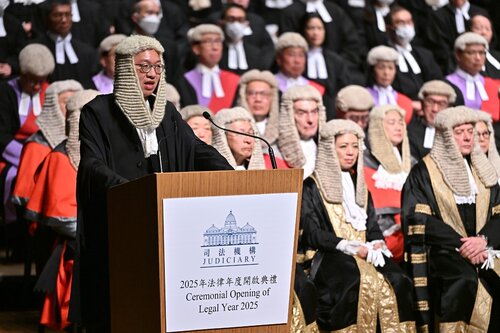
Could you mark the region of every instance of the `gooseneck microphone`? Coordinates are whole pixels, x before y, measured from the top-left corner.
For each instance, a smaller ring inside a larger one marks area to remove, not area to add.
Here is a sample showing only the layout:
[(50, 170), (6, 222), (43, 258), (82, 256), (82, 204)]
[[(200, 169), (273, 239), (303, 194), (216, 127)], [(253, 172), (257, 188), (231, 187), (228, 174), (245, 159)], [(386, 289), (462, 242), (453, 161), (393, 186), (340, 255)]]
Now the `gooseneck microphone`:
[(211, 119), (211, 116), (207, 111), (203, 112), (203, 117), (210, 121), (214, 126), (224, 131), (246, 136), (254, 138), (262, 141), (266, 143), (268, 147), (268, 151), (273, 169), (277, 169), (277, 166), (274, 154), (274, 152), (271, 146), (268, 141), (261, 137), (254, 135), (241, 132), (225, 128), (222, 127), (218, 125)]

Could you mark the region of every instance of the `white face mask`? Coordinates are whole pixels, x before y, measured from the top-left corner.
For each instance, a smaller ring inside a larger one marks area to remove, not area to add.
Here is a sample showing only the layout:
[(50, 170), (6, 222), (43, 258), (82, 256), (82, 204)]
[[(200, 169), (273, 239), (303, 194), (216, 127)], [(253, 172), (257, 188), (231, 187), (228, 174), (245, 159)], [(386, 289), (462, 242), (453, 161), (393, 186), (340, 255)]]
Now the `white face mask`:
[(153, 35), (158, 31), (160, 24), (161, 18), (157, 15), (148, 15), (144, 17), (138, 22), (139, 27), (146, 33), (149, 35)]
[(400, 26), (396, 28), (395, 33), (398, 39), (405, 44), (410, 42), (414, 39), (415, 35), (415, 29), (413, 25), (403, 25), (405, 26)]
[(246, 28), (246, 25), (239, 22), (234, 22), (230, 23), (225, 24), (225, 31), (227, 35), (232, 42), (239, 42), (244, 37), (244, 33)]

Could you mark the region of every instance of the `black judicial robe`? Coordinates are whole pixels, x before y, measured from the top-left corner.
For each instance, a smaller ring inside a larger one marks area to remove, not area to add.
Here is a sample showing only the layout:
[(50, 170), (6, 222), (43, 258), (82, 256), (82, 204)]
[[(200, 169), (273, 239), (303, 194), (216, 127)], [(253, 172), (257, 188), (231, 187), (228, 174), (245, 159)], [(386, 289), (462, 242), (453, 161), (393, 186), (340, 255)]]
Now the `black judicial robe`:
[[(304, 182), (301, 211), (300, 226), (303, 231), (299, 248), (304, 250), (313, 249), (318, 251), (313, 260), (311, 271), (317, 270), (313, 280), (316, 286), (318, 295), (317, 312), (317, 322), (320, 330), (339, 330), (357, 324), (358, 332), (368, 328), (358, 324), (362, 319), (358, 317), (358, 302), (360, 302), (360, 289), (362, 284), (366, 289), (366, 282), (371, 279), (365, 279), (368, 263), (362, 259), (357, 259), (336, 249), (337, 244), (342, 240), (335, 232), (332, 222), (339, 223), (339, 221), (332, 221), (326, 207), (314, 178), (309, 177)], [(376, 271), (382, 274), (395, 292), (397, 303), (390, 311), (399, 313), (399, 318), (401, 323), (413, 321), (412, 296), (412, 283), (399, 266), (385, 256), (385, 266), (367, 270), (372, 274)], [(374, 207), (370, 195), (368, 198), (367, 221), (365, 235), (366, 241), (383, 240), (384, 238), (378, 226)], [(363, 299), (366, 303), (362, 310), (372, 308), (370, 314), (365, 314), (372, 319), (370, 323), (376, 325), (377, 320), (376, 311), (372, 306), (377, 307), (376, 303), (370, 303), (373, 290), (368, 291), (364, 289), (369, 296)], [(319, 257), (323, 258), (318, 264)]]
[[(49, 82), (71, 79), (75, 80), (81, 83), (84, 88), (89, 89), (95, 88), (91, 77), (97, 72), (97, 68), (98, 62), (97, 53), (94, 48), (72, 37), (71, 43), (78, 58), (78, 62), (74, 64), (70, 63), (68, 58), (65, 54), (65, 64), (55, 64), (54, 72), (49, 77)], [(31, 43), (39, 43), (47, 46), (56, 59), (55, 42), (46, 34), (37, 39), (32, 41)]]
[[(77, 245), (70, 311), (70, 320), (77, 323), (82, 322), (89, 327), (94, 327), (99, 332), (105, 332), (110, 330), (109, 287), (107, 236), (107, 189), (113, 186), (153, 173), (160, 166), (152, 167), (154, 158), (146, 159), (136, 129), (128, 120), (115, 103), (113, 94), (99, 96), (82, 108), (80, 120), (81, 159), (77, 177), (77, 198), (78, 210)], [(214, 148), (199, 140), (171, 103), (167, 102), (165, 115), (156, 132), (162, 157), (163, 170), (167, 172), (213, 170), (232, 170), (231, 166)]]
[(263, 51), (256, 46), (243, 40), (243, 48), (246, 56), (246, 60), (249, 68), (245, 70), (241, 69), (233, 69), (229, 68), (228, 63), (228, 59), (229, 47), (224, 43), (222, 57), (219, 63), (220, 69), (226, 70), (241, 75), (248, 71), (253, 69), (264, 70), (269, 70), (271, 66), (272, 61), (272, 57), (263, 56)]
[(418, 160), (422, 159), (426, 155), (430, 152), (430, 149), (424, 147), (423, 145), (425, 136), (425, 132), (427, 127), (423, 118), (414, 113), (410, 122), (407, 129), (408, 136), (410, 147), (411, 155)]
[[(485, 63), (485, 71), (482, 71), (481, 74), (495, 79), (500, 79), (500, 69), (495, 68), (486, 58)], [(492, 56), (500, 63), (500, 52), (496, 50), (490, 49), (489, 51)]]
[(421, 69), (421, 73), (417, 74), (413, 73), (408, 61), (404, 59), (408, 67), (408, 72), (404, 73), (400, 71), (399, 66), (397, 66), (397, 72), (396, 77), (392, 85), (394, 89), (401, 92), (409, 97), (413, 100), (418, 100), (418, 92), (423, 84), (431, 80), (441, 80), (443, 77), (440, 68), (434, 59), (433, 54), (428, 50), (422, 47), (412, 45), (412, 51), (410, 51)]
[[(325, 1), (324, 4), (329, 13), (332, 18), (332, 22), (325, 23), (326, 37), (323, 47), (338, 53), (347, 60), (357, 65), (361, 64), (365, 59), (361, 60), (366, 51), (357, 30), (347, 13), (339, 6), (333, 2)], [(303, 18), (306, 13), (306, 6), (302, 1), (297, 1), (288, 7), (282, 10), (282, 14), (280, 20), (280, 34), (287, 32), (296, 32), (300, 33), (303, 30), (302, 23)]]
[[(499, 332), (500, 318), (499, 298), (500, 294), (500, 277), (496, 271), (479, 269), (481, 265), (475, 266), (462, 257), (456, 250), (462, 245), (461, 238), (481, 234), (488, 238), (488, 245), (496, 250), (500, 249), (500, 190), (498, 184), (491, 188), (484, 188), (476, 177), (479, 192), (476, 196), (476, 204), (456, 204), (450, 188), (445, 184), (437, 167), (429, 155), (412, 168), (403, 189), (402, 200), (403, 227), (405, 238), (405, 251), (408, 262), (408, 271), (414, 280), (418, 313), (417, 322), (419, 326), (425, 326), (433, 333), (435, 315), (441, 318), (441, 323), (455, 323), (461, 327), (459, 321), (469, 325), (475, 313), (486, 320), (491, 318), (488, 332)], [(479, 280), (486, 289), (482, 294), (489, 293), (493, 298), (493, 305), (491, 315), (482, 307), (475, 303)], [(484, 226), (480, 226), (480, 221), (485, 221)], [(434, 189), (439, 187), (439, 193)], [(429, 167), (430, 162), (434, 166)], [(497, 259), (495, 266), (499, 263)], [(477, 330), (483, 332), (487, 330)]]
[(2, 79), (8, 79), (15, 76), (19, 73), (19, 68), (18, 57), (19, 53), (26, 42), (27, 37), (23, 30), (21, 22), (17, 20), (14, 16), (8, 13), (4, 13), (3, 17), (6, 36), (0, 38), (0, 63), (6, 63), (10, 65), (12, 69), (12, 73), (10, 77), (4, 78)]
[[(426, 45), (434, 54), (436, 60), (441, 67), (444, 75), (445, 75), (454, 71), (455, 64), (454, 49), (454, 43), (459, 34), (458, 33), (456, 28), (454, 8), (449, 4), (431, 13), (431, 16), (427, 26), (428, 30), (425, 35), (427, 38)], [(488, 13), (480, 7), (470, 4), (469, 15), (471, 17), (478, 14), (488, 17)], [(464, 19), (465, 31), (470, 31), (470, 20), (466, 20)]]

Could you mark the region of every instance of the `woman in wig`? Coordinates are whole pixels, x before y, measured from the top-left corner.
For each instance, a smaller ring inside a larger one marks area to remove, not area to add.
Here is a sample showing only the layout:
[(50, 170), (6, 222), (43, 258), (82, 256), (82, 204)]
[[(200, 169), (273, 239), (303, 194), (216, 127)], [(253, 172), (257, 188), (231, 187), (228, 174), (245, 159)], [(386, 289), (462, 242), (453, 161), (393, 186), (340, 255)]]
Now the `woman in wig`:
[(381, 332), (415, 332), (415, 324), (413, 320), (412, 282), (393, 261), (377, 223), (372, 201), (364, 180), (362, 155), (364, 134), (361, 128), (350, 120), (332, 120), (321, 129), (315, 170), (310, 178), (305, 180), (302, 199), (301, 222), (302, 233), (299, 247), (308, 255), (315, 251), (310, 272), (310, 276), (316, 285), (318, 295), (317, 314), (317, 322), (320, 330), (336, 332), (376, 332), (379, 325)]

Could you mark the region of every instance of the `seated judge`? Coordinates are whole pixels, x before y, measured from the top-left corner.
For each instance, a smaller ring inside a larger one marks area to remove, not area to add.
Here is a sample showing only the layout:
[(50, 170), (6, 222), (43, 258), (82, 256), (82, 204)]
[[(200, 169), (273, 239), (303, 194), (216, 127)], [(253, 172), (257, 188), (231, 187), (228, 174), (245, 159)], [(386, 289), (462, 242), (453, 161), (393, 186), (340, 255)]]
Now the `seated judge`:
[(366, 132), (367, 128), (368, 128), (369, 116), (370, 111), (375, 105), (373, 97), (369, 91), (365, 88), (357, 85), (349, 85), (338, 92), (336, 100), (337, 118), (342, 119), (350, 120), (354, 122)]
[[(242, 170), (265, 169), (265, 167), (261, 144), (251, 137), (222, 130), (213, 126), (213, 145), (227, 160), (235, 170)], [(220, 110), (214, 117), (214, 122), (223, 127), (232, 130), (248, 134), (255, 135), (257, 130), (253, 117), (247, 110), (241, 107), (235, 107), (233, 108)]]
[(100, 43), (99, 50), (99, 62), (102, 68), (100, 72), (92, 77), (92, 80), (95, 86), (98, 91), (104, 94), (113, 93), (113, 85), (115, 65), (114, 61), (115, 57), (114, 51), (117, 44), (123, 40), (127, 36), (120, 34), (114, 34), (107, 37)]
[(478, 34), (484, 37), (487, 41), (489, 45), (486, 55), (485, 65), (483, 67), (481, 73), (485, 76), (491, 77), (495, 79), (500, 79), (500, 52), (493, 48), (492, 42), (494, 33), (493, 35), (492, 23), (490, 19), (486, 16), (478, 14), (471, 18), (471, 22), (470, 31)]
[(491, 163), (495, 169), (500, 182), (500, 157), (497, 148), (495, 144), (494, 136), (495, 132), (493, 126), (493, 122), (491, 116), (486, 112), (482, 111), (478, 111), (478, 120), (475, 127), (476, 133), (480, 147), (483, 152), (488, 158)]
[(204, 117), (202, 113), (207, 112), (212, 116), (212, 112), (207, 108), (203, 106), (199, 105), (190, 105), (181, 109), (180, 112), (183, 119), (191, 128), (197, 137), (208, 145), (212, 145), (212, 141), (213, 135), (212, 126), (209, 120)]
[(474, 128), (477, 121), (477, 111), (462, 106), (442, 110), (435, 118), (436, 134), (431, 152), (412, 168), (403, 189), (402, 212), (407, 266), (414, 282), (417, 308), (417, 323), (422, 332), (439, 328), (439, 332), (500, 332), (500, 313), (499, 300), (500, 277), (498, 273), (500, 242), (500, 215), (498, 209), (500, 202), (498, 178), (494, 168), (481, 150), (475, 137)]
[(422, 104), (423, 115), (416, 114), (415, 112), (408, 126), (408, 133), (410, 144), (411, 153), (418, 161), (428, 154), (433, 145), (435, 135), (434, 120), (437, 114), (455, 103), (456, 98), (456, 94), (453, 88), (446, 82), (437, 80), (433, 80), (425, 83), (419, 91), (419, 98)]
[(179, 91), (181, 95), (181, 104), (185, 106), (195, 104), (206, 106), (216, 113), (221, 109), (231, 107), (236, 94), (239, 79), (239, 75), (229, 71), (224, 70), (219, 67), (219, 62), (221, 61), (224, 38), (224, 34), (220, 27), (212, 24), (201, 24), (189, 30), (188, 34), (188, 38), (191, 44), (191, 49), (197, 59), (197, 65), (192, 69), (184, 74), (179, 83)]
[[(77, 179), (77, 194), (79, 211), (77, 233), (77, 249), (70, 312), (70, 321), (83, 323), (88, 332), (110, 332), (109, 286), (107, 237), (107, 192), (110, 187), (162, 170), (169, 172), (232, 169), (225, 159), (212, 147), (199, 140), (172, 104), (166, 100), (165, 66), (162, 55), (165, 50), (156, 39), (145, 36), (134, 35), (123, 40), (116, 48), (116, 66), (114, 94), (100, 95), (83, 107), (80, 118), (80, 161)], [(162, 160), (157, 156), (161, 152)]]
[(387, 105), (385, 104), (397, 105), (406, 111), (405, 121), (409, 124), (413, 111), (413, 105), (411, 100), (409, 97), (394, 89), (392, 85), (396, 77), (396, 67), (399, 56), (395, 49), (381, 45), (370, 50), (367, 56), (367, 62), (370, 67), (368, 74), (368, 84), (372, 84), (367, 88), (373, 96), (376, 105)]
[(52, 82), (67, 79), (73, 79), (81, 83), (84, 88), (93, 88), (92, 77), (97, 71), (98, 59), (96, 50), (91, 46), (83, 42), (72, 36), (71, 30), (72, 26), (72, 9), (70, 0), (49, 0), (40, 4), (42, 11), (43, 18), (46, 22), (47, 31), (43, 33), (40, 37), (32, 41), (47, 46), (51, 51), (54, 56), (56, 64), (53, 72), (49, 77), (49, 81)]
[[(252, 115), (255, 121), (260, 136), (264, 138), (272, 145), (276, 143), (279, 133), (279, 102), (278, 85), (276, 79), (272, 73), (268, 71), (250, 70), (241, 76), (239, 83), (239, 90), (237, 104), (248, 110)], [(263, 147), (266, 144), (262, 142)]]
[(480, 35), (472, 32), (466, 32), (458, 37), (455, 42), (454, 50), (457, 63), (457, 67), (453, 73), (449, 74), (446, 78), (453, 86), (457, 94), (457, 105), (464, 105), (473, 109), (478, 109), (489, 112), (495, 122), (500, 120), (500, 105), (498, 93), (500, 85), (500, 80), (496, 80), (481, 74), (481, 70), (485, 64), (486, 56), (489, 46), (487, 40)]
[(317, 322), (321, 331), (368, 332), (376, 332), (379, 325), (381, 332), (415, 332), (415, 323), (413, 317), (413, 292), (411, 280), (391, 258), (392, 254), (388, 249), (378, 225), (370, 194), (366, 188), (363, 171), (363, 149), (364, 131), (352, 121), (337, 119), (328, 122), (321, 130), (318, 146), (318, 152), (314, 173), (304, 181), (300, 225), (303, 230), (299, 246), (313, 251), (317, 251), (312, 262), (311, 277), (316, 286), (318, 295), (317, 314)]

